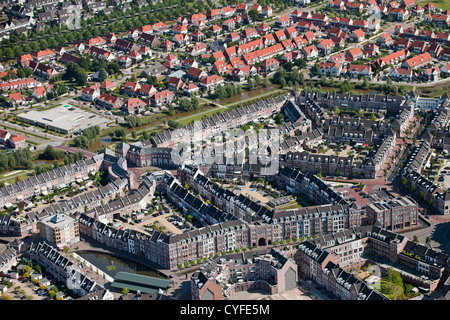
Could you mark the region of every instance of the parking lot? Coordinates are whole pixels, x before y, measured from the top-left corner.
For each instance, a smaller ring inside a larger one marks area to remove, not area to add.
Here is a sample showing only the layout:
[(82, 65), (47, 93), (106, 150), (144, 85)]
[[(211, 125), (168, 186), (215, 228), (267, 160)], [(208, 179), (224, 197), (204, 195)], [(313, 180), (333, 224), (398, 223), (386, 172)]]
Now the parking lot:
[(155, 222), (159, 224), (160, 227), (164, 227), (168, 233), (179, 234), (183, 233), (187, 229), (182, 227), (183, 224), (182, 221), (179, 221), (174, 218), (174, 214), (171, 211), (167, 213), (161, 212), (156, 212), (142, 219), (141, 218), (137, 224), (136, 221), (133, 225), (128, 223), (120, 223), (119, 228), (126, 228), (134, 230), (143, 231), (148, 231), (146, 226), (151, 226), (155, 224)]
[(443, 188), (446, 189), (450, 188), (450, 161), (446, 160), (445, 161), (443, 167), (439, 171), (437, 182), (438, 185)]
[(258, 203), (262, 203), (264, 204), (270, 201), (274, 198), (262, 190), (258, 190), (257, 188), (251, 186), (253, 182), (249, 182), (244, 185), (246, 186), (239, 186), (233, 191), (237, 194), (241, 194), (245, 195), (249, 197), (253, 200)]
[(39, 289), (39, 286), (31, 282), (31, 280), (27, 279), (17, 280), (19, 279), (13, 279), (13, 284), (6, 293), (6, 296), (10, 296), (14, 300), (46, 300), (53, 299), (48, 294), (46, 290)]

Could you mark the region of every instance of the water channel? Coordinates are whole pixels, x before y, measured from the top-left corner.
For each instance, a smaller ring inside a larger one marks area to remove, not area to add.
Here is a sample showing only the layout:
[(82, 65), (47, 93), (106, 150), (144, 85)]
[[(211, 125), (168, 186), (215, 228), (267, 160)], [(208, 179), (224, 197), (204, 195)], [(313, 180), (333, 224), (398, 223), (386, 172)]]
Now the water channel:
[(114, 278), (116, 274), (121, 271), (139, 274), (154, 277), (161, 278), (165, 278), (154, 270), (148, 267), (130, 260), (105, 253), (87, 252), (82, 251), (77, 253), (78, 255), (103, 271), (110, 276)]

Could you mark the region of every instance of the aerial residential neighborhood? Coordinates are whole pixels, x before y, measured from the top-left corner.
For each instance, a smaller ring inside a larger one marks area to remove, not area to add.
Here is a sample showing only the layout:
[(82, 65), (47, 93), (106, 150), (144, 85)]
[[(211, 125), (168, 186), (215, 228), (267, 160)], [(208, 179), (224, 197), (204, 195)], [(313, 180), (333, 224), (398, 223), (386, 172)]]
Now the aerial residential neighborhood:
[(301, 0), (297, 1), (253, 0), (238, 1), (220, 0), (64, 0), (16, 0), (2, 3), (0, 38), (0, 300), (161, 300), (175, 301), (362, 300), (375, 302), (393, 300), (450, 300), (450, 38), (450, 2), (398, 1)]

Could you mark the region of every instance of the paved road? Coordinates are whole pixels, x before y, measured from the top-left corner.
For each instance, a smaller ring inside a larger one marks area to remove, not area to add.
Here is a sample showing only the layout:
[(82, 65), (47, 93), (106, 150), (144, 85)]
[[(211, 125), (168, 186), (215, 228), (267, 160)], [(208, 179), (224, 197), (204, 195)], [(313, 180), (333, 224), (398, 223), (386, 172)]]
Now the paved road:
[[(22, 134), (21, 130), (31, 134), (29, 135), (25, 134), (27, 138), (31, 135), (35, 135), (39, 136), (43, 138), (39, 138), (35, 136), (31, 136), (35, 139), (44, 145), (44, 146), (50, 144), (54, 146), (59, 145), (65, 142), (66, 138), (51, 134), (52, 133), (44, 132), (41, 128), (33, 126), (27, 127), (26, 127), (5, 121), (6, 120), (0, 120), (0, 126), (4, 126), (15, 129), (20, 130), (18, 132)], [(52, 139), (50, 140), (45, 140), (44, 138), (45, 138)]]
[(69, 147), (61, 145), (58, 145), (54, 147), (57, 148), (61, 150), (66, 151), (73, 153), (80, 151), (84, 154), (85, 157), (90, 158), (98, 154), (96, 154), (96, 153), (81, 149), (72, 147)]

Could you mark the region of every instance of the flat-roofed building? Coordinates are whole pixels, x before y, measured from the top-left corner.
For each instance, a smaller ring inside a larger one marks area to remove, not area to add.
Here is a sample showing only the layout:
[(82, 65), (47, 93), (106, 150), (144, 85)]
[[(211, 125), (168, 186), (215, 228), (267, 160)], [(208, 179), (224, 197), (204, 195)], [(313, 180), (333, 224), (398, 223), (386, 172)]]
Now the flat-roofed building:
[(71, 245), (80, 241), (80, 235), (78, 221), (66, 215), (56, 214), (42, 219), (39, 223), (40, 236), (59, 247), (63, 247), (66, 245)]
[(385, 229), (399, 232), (411, 226), (417, 225), (418, 219), (418, 206), (416, 202), (410, 198), (404, 196), (396, 198), (387, 198), (376, 201), (367, 205), (366, 209), (367, 217), (370, 224), (379, 223), (381, 227), (385, 228)]
[(97, 125), (101, 127), (106, 125), (109, 121), (108, 119), (87, 111), (69, 105), (65, 105), (43, 111), (38, 111), (34, 110), (16, 115), (22, 121), (58, 132), (66, 134), (71, 133)]

